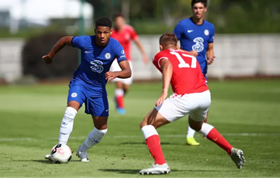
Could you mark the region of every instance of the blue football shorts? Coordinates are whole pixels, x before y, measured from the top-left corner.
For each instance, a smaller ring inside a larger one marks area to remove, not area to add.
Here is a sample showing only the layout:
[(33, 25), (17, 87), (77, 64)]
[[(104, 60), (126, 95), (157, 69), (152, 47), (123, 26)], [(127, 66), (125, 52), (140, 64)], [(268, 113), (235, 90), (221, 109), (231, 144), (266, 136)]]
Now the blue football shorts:
[(106, 91), (103, 93), (98, 93), (94, 92), (94, 89), (90, 89), (86, 86), (82, 84), (75, 84), (71, 81), (69, 85), (69, 91), (68, 96), (67, 103), (70, 101), (76, 101), (80, 103), (80, 107), (82, 107), (83, 103), (85, 103), (85, 112), (86, 114), (90, 114), (97, 117), (105, 117), (109, 116), (109, 108), (107, 95)]

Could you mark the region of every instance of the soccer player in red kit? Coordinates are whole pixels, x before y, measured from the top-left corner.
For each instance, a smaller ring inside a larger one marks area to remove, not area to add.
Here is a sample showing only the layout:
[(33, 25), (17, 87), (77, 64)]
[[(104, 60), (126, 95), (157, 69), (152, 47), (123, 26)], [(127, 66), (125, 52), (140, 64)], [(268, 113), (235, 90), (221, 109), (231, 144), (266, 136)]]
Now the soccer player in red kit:
[[(132, 61), (130, 49), (131, 51), (131, 41), (134, 41), (136, 45), (142, 54), (144, 63), (146, 64), (148, 63), (148, 59), (140, 42), (137, 34), (133, 27), (127, 24), (126, 25), (126, 21), (124, 17), (121, 13), (118, 13), (114, 15), (114, 28), (111, 37), (119, 41), (120, 43), (123, 47), (127, 58), (130, 64), (130, 68), (132, 69), (132, 66), (131, 59)], [(115, 79), (111, 82), (116, 82), (115, 97), (116, 108), (118, 113), (121, 114), (125, 114), (124, 102), (124, 98), (125, 94), (129, 91), (129, 86), (131, 85), (133, 80), (132, 76), (129, 78), (124, 79), (118, 78)], [(120, 71), (120, 68), (117, 62), (118, 61), (114, 61), (111, 67), (111, 71)]]
[[(211, 65), (214, 61), (215, 56), (214, 53), (214, 44), (215, 28), (213, 24), (205, 20), (205, 16), (207, 11), (207, 0), (191, 0), (191, 4), (193, 15), (186, 19), (181, 20), (177, 25), (173, 31), (180, 42), (181, 49), (189, 52), (193, 55), (196, 56), (201, 68), (203, 74), (207, 82), (207, 77), (208, 65)], [(195, 133), (195, 130), (191, 129), (189, 125), (186, 140), (186, 145), (198, 145), (201, 143), (196, 142), (194, 137)], [(207, 117), (204, 122), (207, 123)]]
[[(156, 106), (143, 120), (140, 125), (141, 130), (146, 140), (147, 147), (155, 161), (152, 167), (140, 170), (140, 174), (162, 174), (171, 172), (166, 162), (161, 148), (159, 135), (158, 134), (156, 128), (177, 120), (189, 114), (189, 123), (192, 128), (203, 135), (226, 151), (240, 170), (245, 162), (243, 151), (232, 147), (212, 125), (203, 122), (207, 116), (207, 114), (211, 101), (211, 95), (205, 80), (204, 76), (201, 71), (200, 66), (196, 58), (186, 51), (178, 50), (177, 45), (178, 41), (174, 33), (166, 33), (160, 37), (160, 52), (155, 57), (153, 63), (160, 72), (162, 72), (162, 79), (163, 83), (162, 92), (155, 104)], [(165, 99), (167, 96), (170, 83), (174, 93), (169, 98)]]

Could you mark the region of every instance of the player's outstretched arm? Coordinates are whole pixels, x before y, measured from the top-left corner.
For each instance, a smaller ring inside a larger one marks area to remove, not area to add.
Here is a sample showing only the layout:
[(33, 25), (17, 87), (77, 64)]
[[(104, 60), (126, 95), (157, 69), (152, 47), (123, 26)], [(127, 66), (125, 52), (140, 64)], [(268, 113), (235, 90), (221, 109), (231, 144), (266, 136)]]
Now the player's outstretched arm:
[(141, 53), (142, 54), (144, 63), (147, 64), (148, 62), (148, 58), (145, 52), (143, 47), (140, 42), (139, 39), (137, 39), (134, 41), (136, 45)]
[(157, 106), (161, 105), (164, 101), (168, 94), (168, 91), (172, 75), (173, 68), (172, 65), (168, 59), (162, 59), (160, 62), (161, 67), (162, 71), (162, 83), (163, 83), (162, 87), (162, 91), (161, 95), (157, 101), (156, 102), (156, 106)]
[(70, 46), (72, 45), (71, 42), (73, 38), (73, 36), (66, 36), (61, 38), (60, 38), (52, 48), (48, 54), (43, 56), (42, 58), (43, 60), (46, 64), (50, 64), (52, 62), (52, 58), (54, 57), (56, 53), (60, 51), (61, 49), (67, 45)]
[(131, 77), (131, 69), (128, 61), (126, 60), (119, 62), (119, 65), (122, 70), (120, 71), (111, 72), (111, 71), (106, 72), (105, 76), (108, 81), (110, 81), (116, 78), (116, 77), (121, 78), (127, 78)]

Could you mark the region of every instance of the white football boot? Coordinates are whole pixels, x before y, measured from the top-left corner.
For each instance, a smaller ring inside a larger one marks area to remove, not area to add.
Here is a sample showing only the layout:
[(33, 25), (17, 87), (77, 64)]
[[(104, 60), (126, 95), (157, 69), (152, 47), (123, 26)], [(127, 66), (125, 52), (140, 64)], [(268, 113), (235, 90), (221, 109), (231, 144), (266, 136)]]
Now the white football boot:
[(51, 160), (51, 156), (52, 155), (49, 154), (45, 155), (45, 159)]
[(139, 173), (143, 175), (148, 174), (146, 175), (155, 174), (166, 174), (170, 173), (170, 171), (169, 167), (167, 163), (161, 165), (157, 164), (153, 164), (150, 168), (140, 170)]
[(84, 152), (80, 151), (80, 147), (81, 147), (80, 145), (77, 151), (76, 156), (78, 156), (80, 158), (81, 162), (89, 162), (88, 155), (87, 157), (87, 152), (86, 151)]
[(243, 156), (243, 151), (239, 149), (233, 148), (232, 147), (230, 156), (233, 161), (236, 165), (238, 169), (242, 169), (242, 166), (244, 166), (246, 161), (244, 155)]

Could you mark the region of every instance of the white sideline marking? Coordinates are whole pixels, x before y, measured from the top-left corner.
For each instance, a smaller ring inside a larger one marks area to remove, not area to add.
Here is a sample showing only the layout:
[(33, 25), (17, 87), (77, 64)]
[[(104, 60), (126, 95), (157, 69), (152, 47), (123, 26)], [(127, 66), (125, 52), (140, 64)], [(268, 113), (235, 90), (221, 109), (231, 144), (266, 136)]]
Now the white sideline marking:
[[(223, 133), (222, 136), (280, 136), (280, 133)], [(137, 138), (142, 137), (144, 136), (138, 135), (127, 136), (123, 135), (125, 136), (113, 136), (110, 138)], [(186, 137), (186, 134), (182, 134), (180, 135), (158, 135), (161, 137), (166, 137), (177, 138)]]
[(34, 138), (3, 138), (1, 139), (0, 140), (1, 141), (8, 141), (6, 142), (11, 141), (29, 141), (33, 139)]
[[(223, 133), (222, 135), (226, 137), (229, 136), (252, 136), (280, 136), (280, 133)], [(33, 141), (41, 139), (44, 139), (42, 138), (33, 138), (27, 137), (25, 138), (0, 138), (0, 142), (20, 141)], [(128, 138), (144, 138), (144, 136), (142, 135), (135, 135), (127, 136), (123, 135), (125, 136), (107, 136), (107, 138), (125, 139)], [(175, 138), (187, 137), (186, 136), (186, 134), (180, 134), (182, 135), (177, 134), (179, 135), (160, 135), (160, 137)], [(86, 136), (81, 136), (77, 137), (70, 137), (70, 139), (83, 140), (87, 138)], [(58, 139), (58, 137), (50, 137), (49, 140), (54, 140)]]

